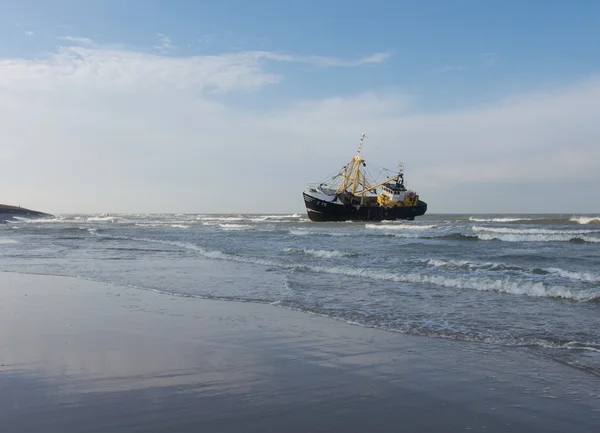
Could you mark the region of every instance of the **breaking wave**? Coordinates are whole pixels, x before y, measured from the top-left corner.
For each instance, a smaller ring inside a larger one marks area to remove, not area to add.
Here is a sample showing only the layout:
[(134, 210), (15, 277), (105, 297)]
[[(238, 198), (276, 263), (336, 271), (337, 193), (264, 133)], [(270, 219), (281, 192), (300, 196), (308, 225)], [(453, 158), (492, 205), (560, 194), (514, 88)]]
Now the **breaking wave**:
[(247, 224), (219, 224), (219, 226), (222, 230), (231, 231), (236, 231), (247, 230), (251, 228), (252, 228), (252, 226)]
[(543, 268), (542, 270), (547, 272), (551, 274), (557, 275), (563, 278), (580, 281), (591, 282), (595, 282), (600, 283), (600, 275), (595, 275), (590, 273), (584, 272), (571, 271), (558, 268)]
[(600, 216), (565, 216), (557, 215), (555, 216), (551, 215), (545, 216), (539, 215), (541, 216), (533, 216), (495, 217), (473, 216), (469, 218), (469, 221), (476, 222), (499, 223), (510, 223), (533, 224), (553, 224), (557, 225), (572, 224), (600, 224)]
[(293, 253), (300, 253), (320, 258), (334, 258), (351, 257), (357, 254), (333, 250), (321, 250), (302, 248), (298, 248), (290, 247), (284, 249), (284, 252)]
[(579, 224), (600, 224), (600, 216), (589, 217), (585, 217), (583, 216), (581, 217), (574, 217), (570, 218), (570, 220)]
[(591, 289), (585, 290), (573, 290), (567, 287), (550, 285), (539, 282), (520, 280), (496, 279), (485, 277), (453, 277), (437, 275), (426, 275), (418, 273), (397, 273), (381, 270), (345, 267), (328, 267), (291, 263), (284, 263), (277, 261), (255, 257), (222, 252), (217, 250), (208, 250), (191, 242), (170, 241), (146, 238), (138, 238), (98, 235), (110, 238), (161, 243), (195, 251), (206, 258), (232, 261), (314, 272), (341, 275), (378, 280), (423, 284), (428, 284), (457, 289), (471, 289), (486, 292), (494, 292), (535, 297), (556, 298), (578, 301), (588, 301), (600, 299), (600, 291)]
[(469, 220), (475, 222), (510, 222), (527, 221), (531, 221), (532, 219), (533, 218), (519, 217), (506, 217), (488, 218), (484, 218), (470, 217)]
[(507, 233), (481, 233), (476, 236), (483, 241), (496, 240), (508, 242), (570, 242), (574, 241), (596, 243), (600, 243), (600, 237), (595, 237), (572, 234), (562, 234), (558, 233), (554, 234), (529, 234)]
[(579, 235), (581, 234), (600, 233), (600, 230), (584, 229), (567, 230), (551, 229), (539, 229), (533, 228), (529, 229), (525, 228), (516, 228), (496, 227), (474, 226), (472, 228), (473, 231), (479, 231), (496, 233), (511, 234), (547, 234), (551, 235), (558, 234), (575, 234)]
[(308, 270), (326, 273), (340, 274), (355, 277), (359, 277), (389, 281), (428, 284), (457, 289), (471, 289), (486, 292), (490, 291), (518, 295), (525, 295), (533, 297), (556, 298), (579, 301), (588, 301), (600, 299), (600, 291), (594, 290), (579, 290), (575, 291), (563, 286), (553, 286), (542, 283), (523, 280), (513, 281), (505, 279), (495, 279), (484, 277), (455, 277), (428, 275), (413, 273), (402, 274), (383, 271), (356, 268), (336, 267), (303, 266)]
[(519, 266), (500, 263), (488, 262), (472, 262), (465, 260), (460, 260), (429, 259), (419, 261), (427, 266), (442, 268), (447, 268), (490, 271), (494, 272), (509, 271), (514, 271), (534, 275), (543, 275), (548, 274), (555, 275), (568, 280), (588, 282), (596, 283), (600, 283), (600, 275), (596, 275), (588, 272), (582, 272), (567, 270), (559, 268), (528, 268)]
[(428, 230), (435, 229), (438, 227), (434, 225), (420, 225), (398, 224), (394, 225), (388, 224), (384, 225), (370, 224), (365, 224), (365, 228), (369, 229), (390, 230)]

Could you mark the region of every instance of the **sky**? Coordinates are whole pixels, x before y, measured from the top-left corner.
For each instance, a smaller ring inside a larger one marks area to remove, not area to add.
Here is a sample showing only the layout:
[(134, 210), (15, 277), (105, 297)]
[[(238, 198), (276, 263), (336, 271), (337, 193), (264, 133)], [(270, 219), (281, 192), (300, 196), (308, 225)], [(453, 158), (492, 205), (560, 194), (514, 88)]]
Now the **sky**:
[(407, 185), (429, 204), (429, 213), (600, 213), (600, 56), (596, 42), (600, 40), (600, 1), (430, 1), (246, 0), (19, 0), (0, 0), (0, 202), (56, 213), (178, 212), (193, 213), (274, 213), (305, 212), (301, 194), (307, 183), (320, 183), (352, 159), (362, 132), (368, 133), (362, 153), (370, 167), (396, 168), (403, 161)]

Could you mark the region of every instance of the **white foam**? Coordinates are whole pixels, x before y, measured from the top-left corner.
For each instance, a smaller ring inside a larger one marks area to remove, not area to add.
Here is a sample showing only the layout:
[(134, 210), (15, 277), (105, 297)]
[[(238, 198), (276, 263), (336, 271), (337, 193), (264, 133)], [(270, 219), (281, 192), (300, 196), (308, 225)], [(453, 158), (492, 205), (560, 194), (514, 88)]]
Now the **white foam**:
[(307, 231), (301, 230), (295, 230), (293, 229), (288, 232), (292, 235), (299, 236), (305, 236), (311, 234)]
[(595, 243), (600, 243), (600, 237), (595, 237), (572, 234), (519, 234), (509, 233), (505, 234), (497, 233), (481, 233), (476, 236), (482, 240), (498, 240), (508, 242), (566, 242), (576, 240)]
[(265, 220), (270, 219), (278, 220), (281, 219), (295, 219), (303, 217), (299, 214), (288, 214), (286, 215), (262, 215), (259, 217)]
[(586, 301), (600, 298), (600, 289), (574, 290), (566, 287), (548, 285), (541, 282), (536, 282), (525, 280), (494, 279), (485, 277), (452, 277), (437, 275), (428, 275), (413, 273), (394, 273), (382, 270), (344, 267), (301, 265), (283, 263), (261, 258), (227, 253), (221, 251), (209, 250), (189, 242), (172, 241), (144, 238), (135, 238), (123, 236), (96, 235), (116, 239), (122, 239), (165, 244), (195, 251), (207, 258), (225, 260), (291, 269), (299, 268), (314, 272), (344, 275), (386, 281), (431, 284), (444, 287), (460, 289), (471, 289), (481, 291), (492, 291), (510, 294), (525, 295), (535, 297), (561, 298), (579, 301)]
[(62, 217), (54, 218), (33, 218), (21, 217), (15, 216), (14, 219), (15, 222), (30, 223), (59, 223), (72, 221), (75, 219), (73, 218)]
[(283, 251), (292, 253), (297, 252), (316, 257), (321, 258), (334, 258), (349, 257), (354, 254), (335, 250), (321, 250), (301, 248), (285, 248)]
[(511, 222), (524, 221), (528, 221), (533, 220), (530, 218), (526, 218), (522, 217), (518, 218), (513, 217), (491, 218), (482, 218), (470, 217), (469, 219), (470, 221), (479, 222)]
[(361, 277), (388, 281), (433, 284), (438, 286), (461, 289), (471, 289), (481, 291), (493, 291), (502, 293), (542, 297), (561, 298), (580, 301), (585, 301), (600, 298), (600, 290), (584, 290), (574, 291), (564, 286), (550, 286), (543, 283), (524, 280), (513, 281), (505, 279), (496, 279), (481, 277), (453, 277), (417, 274), (413, 273), (400, 274), (377, 270), (340, 267), (319, 267), (313, 266), (307, 268), (318, 272), (340, 274), (356, 277)]
[(446, 267), (455, 268), (472, 267), (476, 266), (470, 262), (462, 260), (453, 260), (431, 259), (421, 261), (427, 265), (434, 267)]
[(13, 239), (0, 238), (0, 244), (15, 244), (19, 242)]
[(581, 234), (600, 233), (600, 230), (583, 229), (567, 230), (550, 229), (530, 228), (518, 228), (496, 227), (474, 226), (472, 228), (473, 231), (478, 231), (495, 233), (514, 234), (551, 234), (549, 235), (558, 234), (575, 234), (579, 235)]
[[(428, 266), (443, 268), (454, 268), (471, 269), (475, 270), (479, 269), (497, 271), (502, 270), (521, 271), (519, 272), (534, 274), (536, 269), (529, 268), (524, 268), (517, 266), (500, 263), (486, 262), (472, 262), (464, 260), (458, 260), (429, 259), (420, 261)], [(593, 282), (600, 282), (600, 275), (596, 275), (591, 273), (572, 271), (559, 268), (542, 268), (541, 271), (567, 279), (576, 281)]]
[(579, 224), (600, 224), (600, 216), (588, 217), (582, 216), (580, 217), (572, 217), (571, 216), (570, 221), (576, 222)]
[(558, 268), (544, 268), (543, 270), (552, 274), (554, 274), (566, 279), (576, 280), (577, 281), (596, 282), (600, 283), (600, 275), (595, 275), (590, 273), (584, 272), (571, 271)]
[(422, 225), (400, 224), (393, 225), (389, 224), (382, 225), (372, 224), (365, 224), (365, 228), (369, 229), (388, 230), (430, 230), (438, 227), (434, 225)]
[(214, 216), (207, 217), (203, 216), (201, 217), (196, 217), (197, 220), (203, 221), (224, 222), (235, 222), (244, 221), (248, 220), (248, 218), (240, 217), (239, 216), (235, 217), (212, 217)]
[(246, 224), (219, 224), (220, 228), (227, 231), (239, 231), (246, 230), (251, 228), (251, 226)]
[(109, 216), (93, 216), (87, 218), (87, 221), (98, 221), (96, 222), (104, 221), (108, 221), (113, 222), (117, 220), (118, 218), (119, 217)]

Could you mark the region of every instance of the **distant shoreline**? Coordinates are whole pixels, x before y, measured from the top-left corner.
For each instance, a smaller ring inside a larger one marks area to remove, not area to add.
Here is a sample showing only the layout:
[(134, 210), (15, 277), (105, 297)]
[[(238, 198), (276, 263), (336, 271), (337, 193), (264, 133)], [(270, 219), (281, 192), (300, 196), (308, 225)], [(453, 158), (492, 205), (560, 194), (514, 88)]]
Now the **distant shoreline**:
[(0, 221), (3, 221), (7, 219), (15, 216), (30, 217), (49, 217), (53, 215), (42, 212), (26, 208), (19, 206), (0, 204)]

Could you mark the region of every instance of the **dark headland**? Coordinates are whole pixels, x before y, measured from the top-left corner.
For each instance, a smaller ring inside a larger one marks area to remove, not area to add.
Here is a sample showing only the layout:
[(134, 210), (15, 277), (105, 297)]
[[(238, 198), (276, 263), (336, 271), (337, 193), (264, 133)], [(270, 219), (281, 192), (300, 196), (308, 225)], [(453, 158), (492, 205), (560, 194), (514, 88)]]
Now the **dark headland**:
[(53, 216), (46, 213), (17, 206), (10, 205), (0, 204), (0, 222), (5, 221), (14, 217), (48, 217)]

